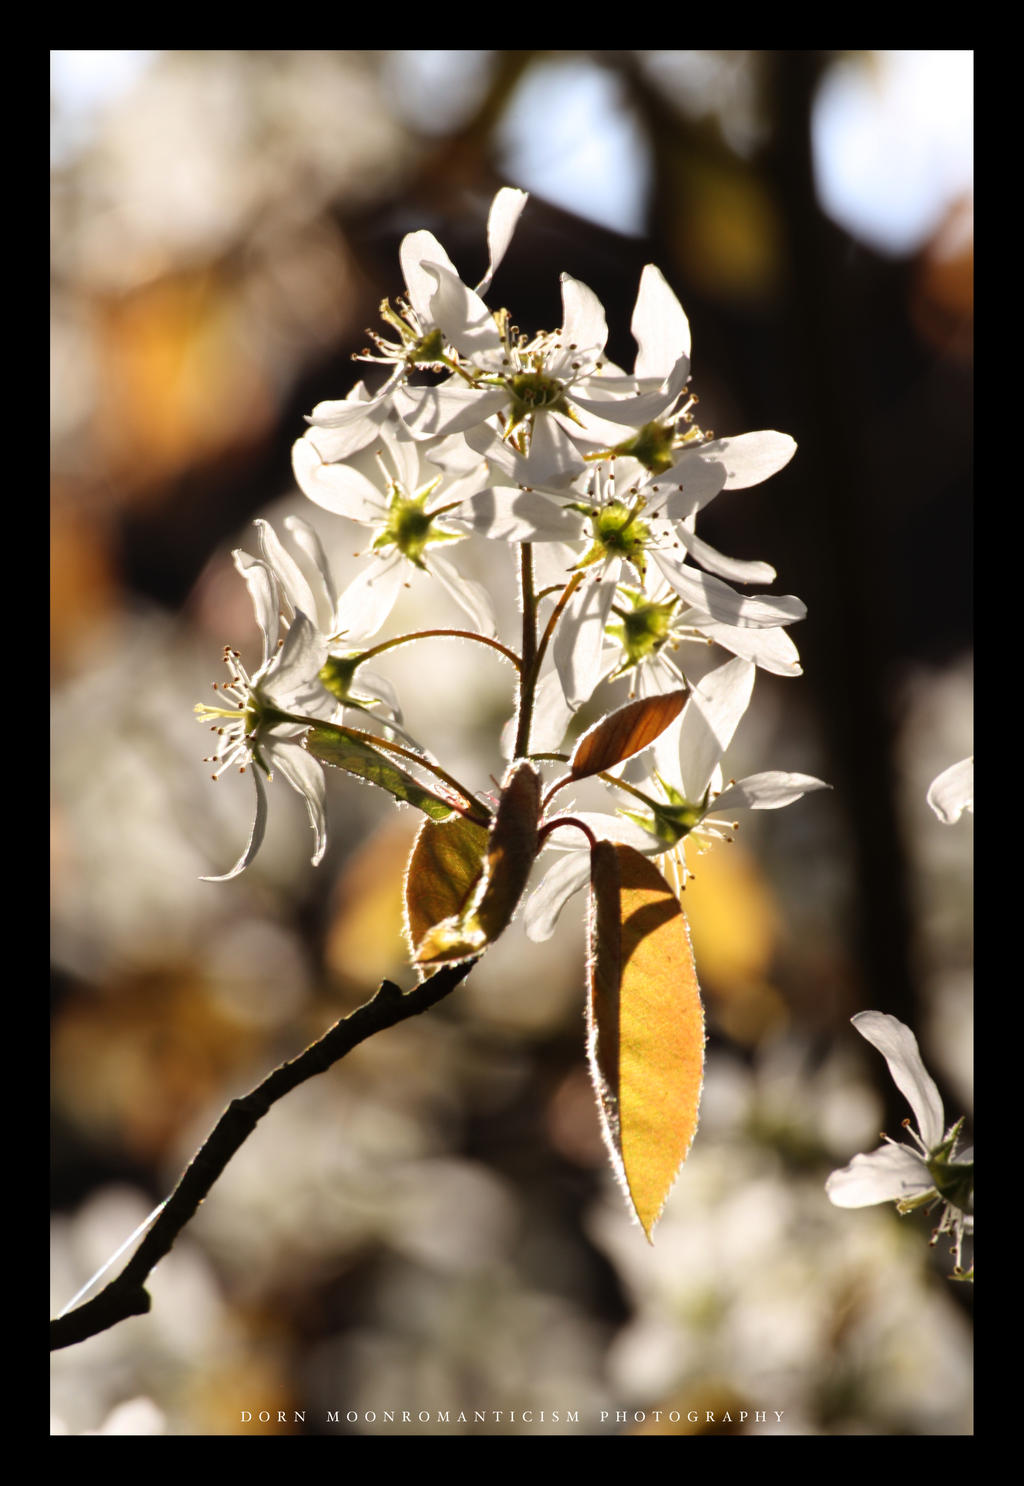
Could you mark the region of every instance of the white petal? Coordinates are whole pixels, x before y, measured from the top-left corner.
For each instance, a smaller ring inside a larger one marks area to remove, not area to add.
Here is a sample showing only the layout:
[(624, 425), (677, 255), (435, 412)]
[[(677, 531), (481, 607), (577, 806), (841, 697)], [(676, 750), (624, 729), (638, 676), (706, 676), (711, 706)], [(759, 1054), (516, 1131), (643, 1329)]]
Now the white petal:
[(536, 420), (530, 443), (529, 455), (524, 456), (502, 439), (490, 425), (480, 424), (466, 431), (465, 442), (480, 453), (493, 469), (506, 478), (500, 482), (537, 489), (550, 488), (561, 491), (582, 472), (581, 455), (554, 417)]
[(317, 452), (324, 463), (328, 465), (348, 460), (365, 448), (379, 435), (381, 425), (384, 420), (383, 409), (380, 417), (368, 417), (341, 427), (312, 427), (306, 431), (305, 437)]
[(311, 863), (318, 865), (324, 854), (326, 846), (325, 783), (321, 766), (296, 743), (278, 744), (272, 741), (266, 746), (273, 765), (303, 798), (315, 837), (315, 845)]
[(652, 560), (672, 588), (689, 603), (709, 613), (712, 618), (724, 623), (749, 628), (765, 628), (793, 622), (806, 616), (806, 607), (801, 600), (791, 595), (763, 595), (741, 596), (721, 580), (682, 562), (668, 553), (652, 550)]
[(556, 628), (553, 647), (553, 657), (567, 701), (574, 709), (589, 699), (604, 673), (603, 656), (605, 631), (621, 563), (616, 559), (608, 565), (602, 580), (595, 581), (589, 574), (569, 600)]
[[(474, 448), (466, 435), (458, 433), (441, 437), (435, 442), (423, 445), (422, 454), (429, 464), (452, 476), (466, 476), (478, 468), (485, 468), (481, 453)], [(485, 444), (489, 444), (492, 440), (500, 442), (496, 433), (483, 425), (470, 432), (482, 434)]]
[(517, 476), (517, 482), (530, 486), (564, 490), (582, 471), (581, 454), (556, 418), (543, 418), (536, 421), (531, 438), (529, 453), (522, 463), (521, 474)]
[(383, 445), (397, 476), (399, 484), (408, 494), (418, 490), (426, 481), (436, 479), (436, 475), (432, 469), (423, 470), (418, 444), (404, 424), (397, 422), (385, 430)]
[(637, 428), (661, 415), (676, 401), (688, 374), (688, 362), (684, 357), (677, 365), (661, 388), (619, 399), (598, 397), (601, 379), (591, 377), (584, 385), (586, 393), (570, 392), (574, 404), (597, 417), (615, 423)]
[(235, 567), (245, 580), (253, 604), (256, 620), (263, 636), (262, 668), (276, 651), (279, 627), (279, 612), (280, 604), (275, 576), (263, 561), (253, 557), (237, 548), (233, 553)]
[(326, 659), (327, 651), (326, 641), (306, 615), (297, 611), (282, 646), (268, 664), (255, 678), (283, 708), (287, 709), (297, 695), (307, 692), (312, 682), (319, 691), (318, 674)]
[(972, 756), (949, 767), (933, 781), (927, 793), (927, 802), (941, 821), (948, 824), (957, 822), (964, 810), (974, 813), (974, 760)]
[(680, 521), (690, 519), (725, 488), (725, 470), (720, 463), (703, 461), (697, 457), (697, 451), (689, 451), (673, 467), (663, 474), (648, 479), (642, 491), (657, 515)]
[(847, 1167), (833, 1172), (826, 1181), (825, 1190), (831, 1202), (838, 1207), (855, 1208), (892, 1200), (911, 1199), (931, 1191), (934, 1185), (923, 1160), (906, 1146), (887, 1143), (873, 1153), (856, 1155)]
[(758, 561), (748, 561), (730, 558), (720, 553), (680, 523), (673, 528), (675, 536), (682, 546), (707, 570), (727, 580), (735, 582), (773, 582), (777, 575), (772, 565)]
[(690, 699), (680, 718), (675, 769), (662, 768), (657, 739), (655, 756), (666, 778), (675, 778), (678, 769), (686, 799), (699, 802), (707, 789), (715, 769), (731, 742), (740, 721), (748, 708), (754, 686), (755, 666), (739, 657), (722, 665), (694, 685)]
[[(577, 473), (579, 469), (581, 456), (587, 454), (600, 457), (624, 440), (622, 421), (612, 422), (603, 416), (603, 409), (618, 404), (611, 401), (605, 403), (590, 396), (591, 389), (601, 380), (592, 376), (577, 388), (570, 388), (570, 395), (573, 400), (573, 417), (569, 418), (556, 411), (551, 411), (548, 421), (561, 425), (577, 453)], [(637, 461), (630, 461), (628, 478), (634, 483), (647, 478), (648, 472)], [(577, 398), (578, 391), (583, 396), (589, 407), (583, 408)], [(600, 413), (594, 412), (595, 407), (602, 409)]]
[(450, 559), (441, 555), (436, 547), (429, 548), (424, 559), (430, 573), (436, 577), (449, 594), (467, 614), (476, 630), (483, 635), (494, 636), (497, 631), (497, 622), (490, 595), (484, 586), (464, 576)]
[(587, 285), (567, 274), (561, 273), (561, 286), (563, 309), (563, 321), (561, 337), (570, 360), (579, 359), (595, 360), (603, 350), (607, 341), (608, 331), (604, 308), (598, 297)]
[(259, 518), (255, 523), (263, 558), (275, 574), (282, 590), (293, 612), (300, 611), (311, 616), (317, 614), (318, 605), (309, 584), (294, 558), (285, 549), (270, 524)]
[(510, 400), (504, 388), (476, 389), (464, 386), (443, 385), (436, 387), (401, 388), (395, 395), (395, 406), (414, 438), (421, 439), (467, 431), (503, 409)]
[(557, 585), (561, 589), (566, 584), (576, 565), (578, 553), (575, 547), (566, 543), (544, 543), (537, 546), (534, 551), (535, 585), (536, 592)]
[[(551, 867), (525, 903), (524, 922), (528, 937), (535, 942), (542, 942), (550, 937), (563, 908), (570, 898), (588, 882), (590, 875), (590, 851), (578, 850), (568, 854)], [(579, 831), (574, 832), (586, 846), (585, 839)]]
[(710, 804), (708, 813), (717, 815), (720, 809), (730, 809), (738, 807), (766, 810), (781, 808), (793, 803), (809, 792), (832, 787), (814, 776), (776, 771), (768, 771), (745, 778), (729, 787)]
[(484, 301), (464, 284), (455, 272), (438, 263), (423, 263), (423, 271), (435, 279), (436, 289), (430, 300), (432, 318), (442, 331), (445, 337), (462, 355), (479, 363), (503, 354), (503, 346), (494, 318)]
[[(586, 824), (597, 839), (626, 845), (645, 855), (658, 856), (664, 852), (664, 843), (637, 823), (623, 816), (573, 810), (572, 815)], [(644, 808), (637, 801), (638, 809)]]
[(267, 807), (266, 786), (261, 770), (253, 763), (249, 769), (255, 784), (256, 794), (256, 809), (249, 841), (239, 860), (230, 871), (219, 876), (205, 876), (201, 880), (213, 882), (227, 881), (241, 874), (251, 863), (258, 851), (264, 838), (267, 818)]
[(389, 617), (405, 580), (406, 562), (399, 552), (395, 551), (387, 555), (369, 554), (366, 566), (349, 585), (339, 598), (335, 619), (338, 633), (353, 643), (374, 636)]
[(857, 1031), (883, 1055), (895, 1084), (911, 1106), (924, 1144), (930, 1152), (942, 1142), (944, 1135), (943, 1109), (938, 1089), (923, 1064), (916, 1039), (912, 1031), (895, 1017), (875, 1011), (857, 1013), (851, 1020)]
[(319, 628), (325, 633), (330, 630), (337, 601), (336, 591), (323, 546), (317, 533), (311, 525), (302, 518), (292, 515), (286, 517), (284, 523), (307, 562), (308, 567), (313, 571), (306, 573), (316, 600), (316, 621)]
[(457, 271), (445, 249), (430, 231), (418, 230), (405, 236), (400, 246), (399, 255), (410, 303), (426, 331), (435, 325), (431, 310), (431, 299), (437, 288), (437, 280), (427, 272), (427, 264), (441, 265), (458, 278)]
[(579, 514), (568, 510), (555, 500), (537, 492), (502, 487), (480, 491), (462, 503), (456, 514), (448, 518), (449, 524), (465, 527), (488, 538), (514, 542), (570, 541), (579, 535), (582, 524)]
[(353, 690), (356, 700), (366, 703), (378, 702), (383, 704), (391, 716), (400, 724), (403, 719), (403, 714), (398, 694), (391, 680), (374, 671), (369, 670), (360, 665), (353, 680)]
[(691, 625), (723, 648), (737, 656), (751, 661), (763, 669), (775, 674), (787, 676), (798, 676), (802, 674), (798, 650), (783, 627), (752, 629), (723, 624), (705, 614), (685, 614), (683, 624)]
[(308, 434), (295, 443), (292, 450), (292, 464), (296, 480), (304, 494), (324, 509), (364, 524), (372, 524), (382, 519), (386, 508), (383, 496), (370, 481), (349, 466), (338, 464), (324, 464)]
[(485, 293), (491, 282), (494, 273), (505, 255), (521, 213), (529, 198), (528, 192), (510, 187), (502, 187), (495, 196), (488, 215), (487, 234), (489, 253), (488, 269), (475, 291), (481, 295)]
[(549, 670), (542, 677), (535, 690), (533, 714), (531, 720), (530, 747), (533, 752), (551, 752), (559, 750), (575, 710), (567, 703), (557, 671)]
[(325, 462), (330, 463), (349, 459), (370, 444), (393, 415), (392, 402), (394, 391), (403, 384), (406, 374), (404, 366), (398, 364), (377, 393), (371, 396), (359, 382), (343, 401), (318, 404), (307, 420), (310, 424), (306, 434)]
[(730, 489), (750, 487), (767, 479), (783, 467), (792, 459), (797, 447), (791, 436), (767, 429), (711, 441), (698, 447), (692, 452), (704, 462), (720, 464), (725, 472), (725, 487)]
[(372, 396), (361, 381), (357, 383), (345, 399), (319, 402), (307, 420), (313, 425), (320, 428), (336, 428), (349, 427), (371, 416), (379, 410), (385, 404), (394, 384), (401, 375), (400, 369), (396, 369), (382, 388)]
[(677, 298), (656, 266), (648, 263), (643, 271), (631, 323), (631, 330), (639, 348), (634, 369), (636, 376), (665, 378), (679, 359), (691, 355), (691, 338), (688, 320)]

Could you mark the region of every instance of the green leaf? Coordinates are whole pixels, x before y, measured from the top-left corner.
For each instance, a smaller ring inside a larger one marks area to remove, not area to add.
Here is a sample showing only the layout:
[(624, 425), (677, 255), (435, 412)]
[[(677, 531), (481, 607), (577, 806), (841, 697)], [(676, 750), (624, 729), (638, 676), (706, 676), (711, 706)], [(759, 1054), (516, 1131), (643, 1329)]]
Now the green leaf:
[(414, 961), (419, 967), (454, 962), (481, 953), (484, 948), (498, 938), (511, 921), (525, 888), (538, 850), (537, 840), (541, 803), (540, 777), (530, 763), (522, 760), (513, 766), (505, 783), (487, 842), (485, 862), (474, 891), (460, 911), (433, 925), (417, 946)]
[(649, 859), (628, 846), (600, 842), (592, 851), (592, 892), (589, 937), (588, 1051), (603, 1129), (617, 1175), (649, 1240), (676, 1176), (690, 1148), (696, 1130), (703, 1077), (704, 1039), (703, 1012), (686, 919), (669, 885)]
[(570, 762), (570, 777), (575, 780), (604, 772), (646, 748), (672, 723), (682, 710), (688, 694), (688, 687), (638, 700), (627, 704), (600, 720), (579, 738)]
[(305, 748), (321, 762), (344, 770), (391, 793), (398, 802), (408, 803), (421, 810), (435, 821), (445, 821), (455, 812), (452, 805), (425, 787), (381, 752), (339, 728), (326, 725), (310, 730), (305, 739)]

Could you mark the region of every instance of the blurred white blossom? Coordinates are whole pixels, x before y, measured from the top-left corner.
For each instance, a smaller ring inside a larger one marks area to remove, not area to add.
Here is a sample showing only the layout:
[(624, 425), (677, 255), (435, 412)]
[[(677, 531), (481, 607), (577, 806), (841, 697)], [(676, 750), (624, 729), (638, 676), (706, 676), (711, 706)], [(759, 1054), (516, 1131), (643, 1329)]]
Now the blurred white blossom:
[(974, 806), (974, 760), (971, 756), (952, 765), (935, 778), (929, 788), (927, 795), (927, 802), (941, 821), (948, 824), (955, 823), (965, 810), (973, 814)]

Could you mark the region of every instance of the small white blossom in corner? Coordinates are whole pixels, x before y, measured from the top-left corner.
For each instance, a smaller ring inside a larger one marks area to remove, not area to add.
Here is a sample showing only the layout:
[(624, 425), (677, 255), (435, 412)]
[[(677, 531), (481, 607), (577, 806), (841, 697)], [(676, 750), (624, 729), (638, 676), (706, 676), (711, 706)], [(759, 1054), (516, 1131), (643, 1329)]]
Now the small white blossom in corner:
[(962, 1270), (962, 1246), (965, 1235), (973, 1235), (973, 1148), (957, 1150), (963, 1118), (946, 1130), (939, 1091), (924, 1067), (914, 1033), (894, 1016), (867, 1010), (851, 1018), (854, 1026), (885, 1058), (895, 1083), (910, 1105), (917, 1123), (916, 1131), (909, 1120), (903, 1122), (914, 1144), (898, 1144), (888, 1138), (876, 1152), (856, 1155), (848, 1166), (830, 1174), (824, 1188), (834, 1206), (853, 1208), (894, 1200), (901, 1214), (942, 1203), (942, 1217), (932, 1236), (932, 1244), (944, 1233), (950, 1233), (957, 1279), (973, 1279), (973, 1270)]
[(927, 793), (927, 802), (941, 821), (947, 824), (955, 823), (965, 810), (974, 813), (974, 760), (971, 756), (950, 766), (933, 780)]

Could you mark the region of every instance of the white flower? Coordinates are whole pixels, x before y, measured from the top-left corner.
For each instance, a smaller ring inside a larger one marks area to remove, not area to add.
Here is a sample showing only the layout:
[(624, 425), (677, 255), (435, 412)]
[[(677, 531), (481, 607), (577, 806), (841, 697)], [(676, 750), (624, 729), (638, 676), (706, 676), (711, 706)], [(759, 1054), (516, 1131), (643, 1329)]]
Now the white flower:
[(941, 821), (947, 824), (956, 823), (965, 809), (973, 814), (974, 806), (974, 760), (971, 756), (952, 765), (933, 780), (927, 793), (927, 802)]
[(406, 284), (406, 298), (398, 302), (398, 314), (385, 302), (381, 313), (400, 339), (390, 343), (378, 336), (372, 336), (380, 354), (377, 359), (405, 366), (443, 366), (447, 345), (454, 345), (462, 354), (485, 353), (500, 344), (489, 310), (481, 299), (506, 252), (529, 193), (507, 187), (499, 190), (491, 203), (487, 226), (489, 257), (487, 272), (473, 291), (465, 286), (445, 249), (429, 231), (421, 230), (405, 235), (399, 253)]
[(898, 1144), (884, 1136), (885, 1144), (869, 1155), (856, 1155), (848, 1166), (829, 1175), (825, 1190), (834, 1206), (853, 1208), (894, 1200), (901, 1214), (925, 1205), (943, 1204), (942, 1217), (932, 1237), (933, 1244), (942, 1233), (951, 1233), (956, 1273), (960, 1273), (964, 1235), (973, 1234), (973, 1148), (957, 1151), (962, 1119), (946, 1130), (939, 1090), (923, 1066), (914, 1032), (893, 1016), (869, 1010), (851, 1018), (858, 1032), (884, 1056), (894, 1081), (911, 1106), (918, 1129), (904, 1122), (914, 1144)]
[(389, 680), (362, 665), (359, 651), (351, 648), (337, 618), (338, 600), (323, 548), (316, 531), (300, 517), (287, 516), (284, 523), (298, 554), (293, 557), (266, 520), (256, 520), (261, 557), (255, 558), (240, 550), (233, 552), (235, 566), (246, 581), (269, 655), (277, 646), (279, 626), (287, 630), (298, 612), (310, 617), (328, 653), (319, 678), (340, 703), (334, 721), (343, 720), (343, 706), (354, 709), (416, 746), (401, 727), (402, 711), (398, 697)]
[(443, 246), (427, 230), (407, 234), (400, 247), (400, 258), (406, 282), (406, 297), (398, 299), (396, 309), (386, 299), (380, 307), (383, 320), (397, 338), (391, 340), (370, 331), (376, 351), (368, 350), (355, 359), (390, 365), (391, 371), (383, 385), (372, 394), (360, 381), (343, 399), (320, 401), (307, 418), (311, 428), (308, 437), (323, 464), (333, 464), (349, 458), (372, 442), (389, 418), (395, 393), (416, 369), (443, 371), (453, 366), (451, 346), (436, 318), (432, 301), (441, 294), (437, 275), (456, 281), (461, 295), (471, 297), (483, 322), (484, 338), (498, 346), (500, 340), (480, 295), (486, 290), (510, 243), (519, 216), (528, 198), (527, 193), (511, 188), (501, 188), (492, 202), (487, 227), (489, 254), (488, 270), (474, 292), (465, 288)]
[(326, 658), (326, 643), (309, 619), (298, 611), (280, 647), (270, 648), (265, 630), (263, 663), (250, 678), (236, 651), (226, 648), (224, 658), (229, 670), (229, 682), (213, 685), (227, 706), (196, 705), (197, 720), (209, 724), (220, 737), (216, 751), (209, 761), (217, 763), (214, 780), (230, 766), (252, 774), (256, 795), (255, 814), (249, 842), (235, 866), (224, 874), (203, 879), (220, 882), (237, 876), (249, 866), (263, 841), (267, 816), (266, 783), (276, 768), (303, 798), (315, 837), (313, 865), (320, 863), (326, 847), (325, 786), (321, 766), (300, 746), (307, 727), (296, 717), (328, 719), (336, 710), (336, 702), (317, 678)]
[[(434, 300), (442, 310), (447, 299), (463, 304), (471, 302), (474, 316), (481, 321), (484, 338), (497, 344), (497, 335), (480, 295), (485, 292), (510, 243), (528, 194), (513, 188), (499, 189), (489, 211), (487, 230), (489, 254), (488, 270), (474, 291), (466, 289), (445, 249), (428, 230), (406, 234), (399, 251), (406, 284), (406, 297), (398, 299), (396, 309), (386, 299), (381, 306), (381, 315), (397, 340), (370, 331), (376, 352), (366, 351), (358, 359), (394, 367), (385, 384), (371, 396), (360, 383), (345, 399), (318, 403), (307, 421), (322, 432), (316, 444), (325, 460), (340, 460), (369, 442), (387, 414), (393, 394), (416, 368), (443, 370), (450, 365), (450, 342), (435, 311)], [(456, 283), (459, 289), (444, 295), (438, 277)]]
[(684, 681), (679, 667), (669, 654), (688, 644), (706, 645), (709, 639), (733, 654), (775, 674), (794, 677), (802, 674), (798, 653), (785, 628), (779, 626), (756, 629), (717, 623), (705, 612), (680, 602), (666, 585), (655, 586), (653, 594), (620, 584), (605, 633), (612, 644), (605, 652), (606, 672), (615, 677), (629, 673), (643, 696), (677, 689)]
[(437, 387), (405, 387), (395, 395), (395, 405), (411, 432), (419, 440), (473, 431), (497, 414), (502, 440), (525, 428), (531, 436), (551, 417), (573, 439), (582, 423), (571, 404), (577, 385), (585, 385), (602, 363), (608, 331), (602, 303), (585, 284), (562, 273), (563, 324), (557, 332), (542, 332), (530, 339), (516, 332), (505, 311), (493, 316), (479, 296), (466, 288), (452, 271), (436, 261), (424, 261), (422, 268), (438, 285), (430, 304), (443, 333), (460, 354), (460, 372)]
[(319, 430), (312, 429), (292, 447), (293, 469), (302, 491), (320, 507), (370, 528), (373, 535), (366, 566), (338, 600), (333, 624), (351, 640), (375, 635), (388, 618), (400, 592), (412, 573), (427, 572), (436, 578), (482, 634), (494, 635), (496, 627), (493, 608), (485, 588), (464, 576), (438, 548), (464, 539), (464, 533), (444, 522), (444, 513), (480, 486), (473, 474), (450, 476), (430, 466), (403, 426), (388, 422), (381, 427), (374, 452), (379, 475), (376, 482), (353, 464), (326, 463), (319, 452)]

